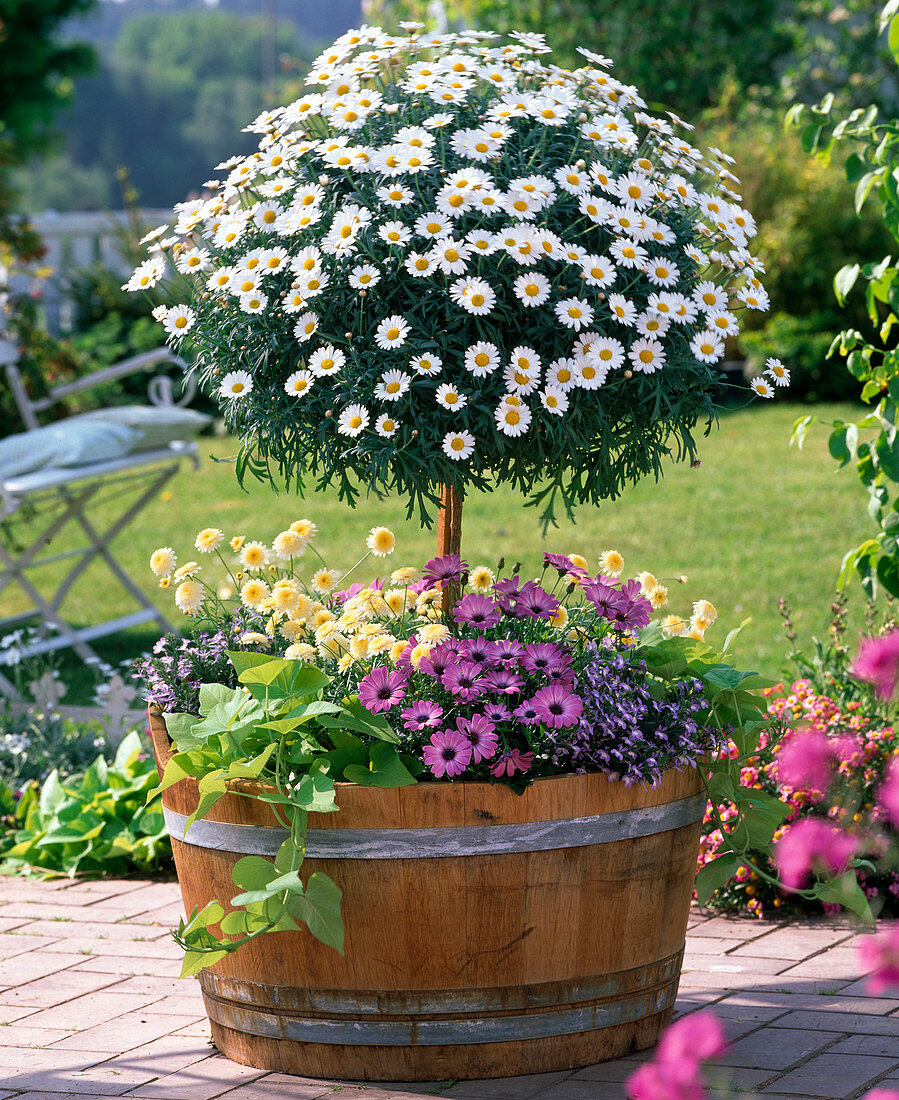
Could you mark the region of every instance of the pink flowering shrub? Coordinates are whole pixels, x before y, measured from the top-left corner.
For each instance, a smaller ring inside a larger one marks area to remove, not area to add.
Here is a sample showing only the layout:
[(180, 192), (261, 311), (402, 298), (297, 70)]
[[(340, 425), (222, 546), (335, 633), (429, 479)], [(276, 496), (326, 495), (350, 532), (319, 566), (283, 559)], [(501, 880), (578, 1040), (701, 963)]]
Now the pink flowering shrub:
[[(788, 689), (781, 685), (769, 691), (769, 714), (787, 726), (785, 736), (772, 748), (764, 732), (756, 762), (742, 771), (742, 783), (782, 798), (792, 811), (774, 837), (782, 878), (791, 885), (802, 885), (810, 861), (823, 870), (844, 868), (852, 855), (876, 859), (878, 870), (859, 868), (856, 874), (869, 901), (884, 915), (899, 915), (899, 872), (883, 860), (893, 828), (899, 827), (899, 763), (892, 759), (899, 749), (899, 734), (881, 719), (868, 717), (866, 705), (858, 699), (839, 702), (815, 690), (809, 679), (799, 679)], [(820, 905), (781, 891), (743, 866), (728, 884), (716, 891), (709, 903), (713, 907), (746, 911), (760, 918), (777, 913), (822, 911)], [(706, 864), (721, 841), (721, 831), (709, 810), (704, 823), (699, 866)], [(774, 865), (768, 856), (758, 854), (758, 867), (773, 874)], [(728, 808), (721, 814), (726, 826), (735, 816), (735, 810)]]
[(724, 1053), (727, 1045), (720, 1020), (710, 1010), (686, 1016), (672, 1024), (663, 1035), (652, 1062), (640, 1067), (627, 1081), (627, 1096), (632, 1100), (704, 1100), (707, 1094), (702, 1072), (703, 1063)]

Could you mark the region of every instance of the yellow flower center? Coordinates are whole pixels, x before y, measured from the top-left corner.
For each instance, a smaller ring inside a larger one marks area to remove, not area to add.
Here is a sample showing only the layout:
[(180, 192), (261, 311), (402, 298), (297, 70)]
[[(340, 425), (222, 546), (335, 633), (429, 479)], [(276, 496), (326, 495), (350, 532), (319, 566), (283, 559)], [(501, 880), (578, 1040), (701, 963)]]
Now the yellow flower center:
[(485, 299), (483, 295), (479, 293), (475, 293), (471, 295), (471, 299), (472, 304), (478, 307), (484, 304)]
[(508, 409), (505, 414), (504, 417), (506, 423), (514, 426), (518, 424), (521, 418), (519, 413), (513, 409)]
[(571, 173), (566, 176), (566, 181), (572, 185), (577, 185), (580, 181), (580, 177), (576, 174)]
[(358, 118), (358, 114), (354, 110), (349, 110), (344, 113), (344, 120), (350, 122), (354, 121)]
[(319, 288), (321, 284), (319, 279), (314, 278), (309, 281), (308, 286), (310, 290), (315, 290)]
[(477, 354), (474, 358), (475, 364), (480, 367), (484, 367), (487, 366), (490, 360), (488, 355), (482, 352)]
[(635, 254), (635, 250), (631, 247), (627, 246), (622, 249), (622, 255), (627, 258), (634, 258)]
[(429, 266), (429, 261), (424, 257), (419, 257), (415, 262), (415, 266), (417, 270), (426, 270)]
[(305, 334), (310, 335), (314, 333), (315, 329), (315, 322), (307, 322), (304, 328)]
[(709, 355), (713, 353), (714, 347), (711, 343), (706, 342), (701, 345), (701, 350), (704, 354)]
[(294, 385), (294, 391), (297, 393), (303, 393), (308, 386), (308, 381), (304, 379), (301, 379), (296, 381)]
[(393, 201), (401, 201), (403, 197), (403, 192), (398, 190), (394, 190), (388, 193), (388, 197)]
[(639, 186), (635, 185), (631, 185), (628, 189), (628, 196), (633, 199), (636, 199), (642, 196), (642, 190)]
[(587, 366), (582, 367), (582, 377), (586, 379), (590, 380), (594, 378), (596, 374), (595, 369), (591, 366), (587, 365)]
[(236, 394), (241, 393), (245, 389), (245, 385), (241, 382), (234, 382), (231, 388), (232, 392)]
[(613, 356), (611, 349), (603, 348), (599, 353), (599, 358), (605, 361), (609, 361)]
[(267, 224), (273, 223), (276, 218), (276, 213), (273, 211), (266, 211), (263, 216), (263, 221)]
[(712, 306), (716, 304), (717, 298), (716, 294), (709, 292), (703, 293), (703, 302), (707, 305)]
[(459, 251), (453, 248), (450, 248), (445, 251), (445, 257), (449, 262), (454, 263), (459, 260)]
[(416, 167), (420, 166), (422, 162), (420, 158), (416, 157), (410, 157), (408, 161), (409, 166)]
[(598, 280), (604, 278), (605, 274), (604, 269), (597, 267), (592, 268), (590, 273), (592, 277)]
[(514, 377), (517, 384), (522, 386), (527, 384), (530, 380), (530, 376), (528, 373), (521, 371), (516, 371)]
[(557, 399), (554, 396), (550, 395), (546, 397), (546, 403), (548, 407), (552, 408), (556, 407), (558, 403)]
[(440, 223), (432, 222), (426, 224), (426, 229), (428, 233), (434, 234), (438, 233), (442, 227)]
[(571, 378), (571, 373), (567, 368), (562, 368), (557, 371), (556, 377), (559, 382), (564, 383), (568, 382)]
[(346, 156), (342, 156), (337, 159), (337, 166), (346, 167), (351, 164), (351, 158)]
[(451, 449), (458, 452), (464, 449), (465, 444), (464, 440), (460, 437), (455, 437), (451, 443)]
[(477, 152), (481, 153), (485, 153), (489, 151), (489, 145), (482, 141), (475, 143), (474, 147)]
[(444, 400), (446, 404), (450, 405), (454, 404), (458, 402), (458, 395), (452, 392), (450, 392), (445, 395)]
[(540, 289), (537, 284), (532, 283), (526, 285), (524, 289), (527, 296), (532, 297), (536, 296), (540, 293)]
[(389, 340), (395, 340), (399, 338), (400, 332), (399, 328), (395, 327), (391, 327), (391, 328), (387, 330), (386, 337)]
[(382, 431), (389, 432), (394, 430), (395, 425), (393, 421), (389, 419), (385, 419), (382, 423)]
[(362, 423), (362, 418), (357, 415), (350, 419), (349, 423), (352, 428), (356, 428), (360, 427)]
[(324, 358), (321, 362), (321, 370), (329, 370), (333, 368), (335, 364), (335, 360), (332, 358)]
[(388, 393), (397, 393), (400, 389), (400, 383), (395, 381), (388, 384), (386, 388)]
[(340, 231), (340, 235), (344, 240), (352, 235), (352, 228), (349, 226), (343, 226)]
[(184, 328), (187, 324), (187, 318), (183, 316), (179, 316), (174, 323), (176, 328)]
[(570, 317), (574, 319), (578, 319), (582, 316), (582, 312), (580, 308), (575, 306), (571, 306), (567, 312)]
[(652, 363), (654, 359), (654, 353), (649, 349), (644, 348), (639, 353), (639, 359), (644, 363)]
[(240, 288), (242, 292), (248, 292), (254, 288), (254, 280), (246, 280), (242, 283)]

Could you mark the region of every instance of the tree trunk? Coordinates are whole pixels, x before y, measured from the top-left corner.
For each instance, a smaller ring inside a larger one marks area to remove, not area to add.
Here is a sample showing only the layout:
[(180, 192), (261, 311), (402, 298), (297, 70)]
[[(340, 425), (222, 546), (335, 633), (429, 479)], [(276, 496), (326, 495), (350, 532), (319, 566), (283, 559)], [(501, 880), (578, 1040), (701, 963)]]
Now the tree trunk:
[[(449, 484), (444, 484), (441, 489), (437, 524), (438, 556), (461, 553), (461, 529), (462, 495), (459, 489)], [(453, 605), (459, 598), (461, 591), (458, 582), (445, 586), (443, 591), (442, 602), (444, 614), (448, 615)]]

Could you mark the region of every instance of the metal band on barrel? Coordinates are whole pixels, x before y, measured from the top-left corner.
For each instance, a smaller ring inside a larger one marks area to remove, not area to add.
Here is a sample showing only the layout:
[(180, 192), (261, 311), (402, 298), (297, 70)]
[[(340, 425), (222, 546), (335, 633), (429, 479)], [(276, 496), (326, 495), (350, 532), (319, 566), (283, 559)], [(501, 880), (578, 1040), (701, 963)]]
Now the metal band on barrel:
[[(314, 859), (411, 859), (510, 854), (596, 845), (647, 836), (684, 827), (702, 819), (706, 806), (705, 793), (660, 805), (584, 817), (516, 824), (405, 829), (310, 829), (306, 839), (306, 857)], [(236, 853), (274, 856), (288, 835), (287, 831), (279, 828), (198, 820), (185, 832), (187, 817), (164, 807), (166, 825), (172, 838), (197, 847)]]
[(598, 1004), (567, 1006), (521, 1015), (490, 1015), (451, 1019), (424, 1018), (420, 1015), (404, 1020), (382, 1018), (378, 1020), (302, 1018), (221, 1002), (209, 995), (203, 995), (211, 1021), (242, 1033), (300, 1042), (360, 1046), (439, 1046), (478, 1044), (535, 1039), (599, 1030), (640, 1020), (670, 1008), (676, 999), (677, 979), (665, 986)]

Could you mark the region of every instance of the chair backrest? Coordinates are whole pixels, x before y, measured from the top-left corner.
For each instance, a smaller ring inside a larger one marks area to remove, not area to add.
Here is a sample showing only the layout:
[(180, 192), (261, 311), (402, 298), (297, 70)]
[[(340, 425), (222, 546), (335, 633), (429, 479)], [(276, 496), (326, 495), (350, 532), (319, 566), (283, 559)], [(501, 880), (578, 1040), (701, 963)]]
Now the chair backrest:
[[(71, 382), (50, 388), (46, 396), (39, 398), (30, 398), (18, 366), (15, 348), (9, 341), (0, 338), (0, 364), (4, 367), (9, 386), (25, 427), (29, 430), (40, 427), (39, 414), (71, 395), (89, 389), (97, 385), (161, 366), (176, 366), (187, 372), (187, 363), (164, 346), (132, 357), (105, 369), (97, 371)], [(173, 385), (167, 377), (156, 377), (151, 380), (148, 389), (150, 404), (187, 406), (193, 398), (197, 388), (195, 378), (186, 375), (181, 397), (175, 401)]]

